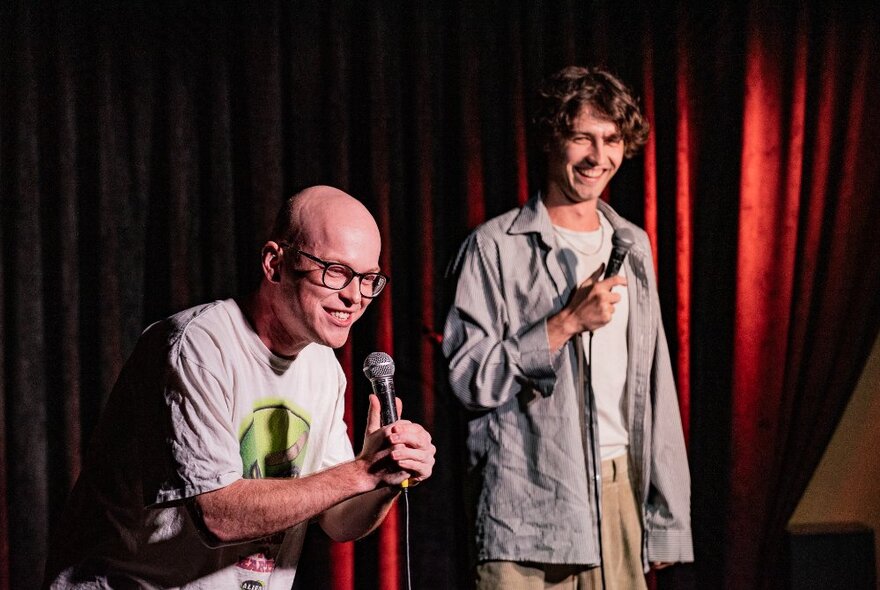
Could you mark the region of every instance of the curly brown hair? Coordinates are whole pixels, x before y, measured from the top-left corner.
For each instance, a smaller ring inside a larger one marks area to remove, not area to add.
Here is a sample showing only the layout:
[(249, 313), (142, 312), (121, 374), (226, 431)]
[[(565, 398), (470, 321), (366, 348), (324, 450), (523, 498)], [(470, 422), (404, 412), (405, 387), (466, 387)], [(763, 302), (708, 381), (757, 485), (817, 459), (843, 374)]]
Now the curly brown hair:
[(631, 158), (647, 142), (650, 126), (643, 116), (637, 100), (631, 91), (619, 78), (599, 67), (589, 67), (569, 66), (547, 77), (541, 84), (537, 93), (537, 106), (533, 120), (541, 147), (546, 151), (557, 142), (570, 137), (574, 121), (585, 106), (592, 108), (598, 117), (605, 117), (615, 123), (624, 141), (624, 157)]

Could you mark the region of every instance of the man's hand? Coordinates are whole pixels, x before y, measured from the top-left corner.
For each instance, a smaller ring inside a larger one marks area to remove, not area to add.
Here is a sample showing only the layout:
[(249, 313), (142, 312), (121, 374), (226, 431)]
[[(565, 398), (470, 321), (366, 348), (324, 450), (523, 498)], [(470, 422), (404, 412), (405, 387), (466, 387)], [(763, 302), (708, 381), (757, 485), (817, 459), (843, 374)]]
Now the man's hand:
[[(427, 479), (431, 475), (434, 463), (435, 448), (427, 431), (421, 426), (404, 419), (383, 427), (380, 421), (380, 402), (373, 393), (369, 400), (366, 433), (362, 450), (353, 463), (361, 474), (366, 473), (367, 479), (372, 480), (372, 491), (351, 498), (327, 510), (321, 517), (321, 525), (331, 538), (338, 541), (357, 539), (373, 530), (381, 523), (401, 489), (401, 484), (409, 478), (410, 485)], [(396, 403), (399, 416), (403, 407), (397, 398)]]
[[(376, 395), (370, 394), (366, 433), (363, 447), (357, 459), (367, 463), (369, 472), (377, 478), (377, 485), (398, 486), (408, 478), (411, 485), (423, 481), (431, 476), (435, 459), (436, 447), (432, 444), (430, 434), (420, 425), (402, 419), (383, 427), (380, 423), (380, 404)], [(397, 397), (396, 403), (399, 416), (403, 408), (401, 402)]]
[(552, 351), (559, 350), (572, 336), (587, 331), (594, 331), (610, 322), (616, 305), (621, 299), (621, 294), (612, 292), (613, 287), (626, 284), (626, 279), (618, 275), (613, 276), (603, 280), (599, 280), (606, 267), (603, 263), (594, 273), (580, 284), (572, 293), (568, 301), (562, 310), (547, 320), (548, 341)]

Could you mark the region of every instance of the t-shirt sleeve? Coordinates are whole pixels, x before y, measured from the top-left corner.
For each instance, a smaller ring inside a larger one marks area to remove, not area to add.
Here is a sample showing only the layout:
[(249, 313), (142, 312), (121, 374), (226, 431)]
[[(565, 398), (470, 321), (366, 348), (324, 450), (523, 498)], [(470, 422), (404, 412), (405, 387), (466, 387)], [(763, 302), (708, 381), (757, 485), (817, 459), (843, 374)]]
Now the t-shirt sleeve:
[(164, 390), (166, 469), (152, 489), (148, 486), (144, 491), (147, 504), (159, 504), (186, 498), (229, 485), (243, 476), (238, 442), (231, 417), (231, 392), (198, 360), (181, 353), (171, 362)]

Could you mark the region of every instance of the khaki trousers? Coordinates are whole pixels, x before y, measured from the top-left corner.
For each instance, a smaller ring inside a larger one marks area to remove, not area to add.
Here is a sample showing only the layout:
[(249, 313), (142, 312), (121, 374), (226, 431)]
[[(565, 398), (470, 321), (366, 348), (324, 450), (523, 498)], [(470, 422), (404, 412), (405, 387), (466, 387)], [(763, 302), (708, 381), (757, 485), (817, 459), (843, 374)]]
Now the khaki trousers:
[[(626, 454), (602, 462), (602, 556), (606, 590), (646, 590), (641, 558), (642, 529), (639, 512), (628, 475)], [(583, 565), (549, 564), (503, 561), (487, 561), (476, 565), (476, 590), (602, 590), (602, 571), (597, 567), (588, 567)]]

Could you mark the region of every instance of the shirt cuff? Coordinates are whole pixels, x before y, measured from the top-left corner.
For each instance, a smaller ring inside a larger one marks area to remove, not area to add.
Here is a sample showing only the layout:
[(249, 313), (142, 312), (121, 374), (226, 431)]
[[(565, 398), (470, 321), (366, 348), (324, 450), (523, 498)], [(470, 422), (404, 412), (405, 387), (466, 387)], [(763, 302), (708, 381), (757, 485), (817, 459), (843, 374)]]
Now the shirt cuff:
[(656, 530), (647, 532), (647, 549), (648, 561), (652, 563), (659, 562), (677, 563), (682, 562), (694, 562), (692, 540), (690, 531), (674, 530)]
[(540, 321), (519, 335), (519, 346), (521, 369), (524, 375), (534, 382), (540, 391), (545, 395), (550, 395), (556, 380), (556, 372), (553, 361), (556, 356), (550, 352), (546, 332), (546, 321)]

